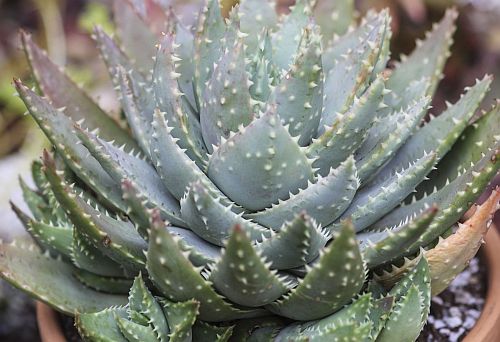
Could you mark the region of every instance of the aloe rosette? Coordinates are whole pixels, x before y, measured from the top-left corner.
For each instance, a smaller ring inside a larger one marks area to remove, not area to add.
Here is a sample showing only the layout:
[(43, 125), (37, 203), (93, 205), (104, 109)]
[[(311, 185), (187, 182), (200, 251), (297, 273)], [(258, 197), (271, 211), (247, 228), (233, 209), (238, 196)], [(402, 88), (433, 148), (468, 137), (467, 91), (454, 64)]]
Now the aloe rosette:
[(351, 340), (360, 341), (416, 340), (427, 319), (431, 295), (441, 292), (475, 254), (498, 205), (499, 195), (496, 190), (468, 221), (456, 224), (498, 172), (499, 104), (481, 115), (473, 116), (492, 80), (489, 75), (478, 81), (439, 116), (425, 120), (451, 44), (456, 12), (451, 9), (409, 56), (389, 71), (390, 17), (387, 11), (370, 12), (355, 26), (352, 2), (298, 0), (288, 15), (276, 16), (273, 3), (263, 0), (242, 0), (223, 18), (217, 0), (203, 4), (196, 27), (187, 27), (161, 2), (129, 0), (115, 6), (118, 40), (95, 28), (95, 38), (121, 101), (123, 122), (116, 122), (49, 60), (26, 33), (22, 35), (23, 46), (44, 98), (15, 79), (15, 86), (27, 109), (54, 147), (32, 166), (35, 190), (21, 183), (31, 216), (13, 206), (31, 236), (0, 247), (0, 272), (8, 281), (60, 311), (76, 317), (76, 324), (84, 340), (101, 341)]

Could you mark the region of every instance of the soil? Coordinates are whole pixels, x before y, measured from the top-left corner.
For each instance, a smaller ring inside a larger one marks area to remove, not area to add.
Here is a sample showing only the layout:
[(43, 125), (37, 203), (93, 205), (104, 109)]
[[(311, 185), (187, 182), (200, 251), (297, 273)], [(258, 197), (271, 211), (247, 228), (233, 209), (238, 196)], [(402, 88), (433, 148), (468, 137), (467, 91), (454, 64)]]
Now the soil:
[(31, 342), (39, 340), (34, 303), (28, 296), (16, 289), (6, 282), (0, 279), (0, 341), (5, 342)]
[(437, 296), (432, 298), (430, 314), (428, 321), (418, 340), (420, 342), (453, 342), (462, 340), (474, 326), (482, 311), (486, 294), (487, 286), (486, 268), (479, 257), (477, 257), (471, 260), (470, 264), (450, 285), (447, 289)]
[(79, 335), (77, 330), (75, 326), (74, 325), (74, 319), (71, 317), (61, 314), (59, 314), (59, 318), (63, 331), (65, 337), (68, 342), (83, 342), (83, 341)]

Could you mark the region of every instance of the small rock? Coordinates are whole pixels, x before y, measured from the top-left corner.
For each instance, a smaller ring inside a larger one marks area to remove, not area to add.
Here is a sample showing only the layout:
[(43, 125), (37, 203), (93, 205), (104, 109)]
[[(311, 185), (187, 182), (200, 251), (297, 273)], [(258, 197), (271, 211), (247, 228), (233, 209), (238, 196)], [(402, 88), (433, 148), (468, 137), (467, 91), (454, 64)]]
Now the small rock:
[(449, 336), (451, 332), (448, 328), (443, 328), (438, 331), (441, 333), (441, 334)]
[(458, 317), (454, 316), (455, 317), (449, 317), (445, 318), (445, 321), (448, 326), (452, 328), (455, 328), (461, 325), (463, 320)]
[(471, 316), (476, 319), (479, 318), (480, 314), (481, 314), (480, 311), (474, 309), (470, 309), (468, 313)]
[(460, 341), (462, 336), (465, 331), (466, 330), (462, 328), (455, 332), (451, 333), (449, 336), (449, 342), (455, 342)]
[(441, 320), (435, 320), (434, 324), (433, 324), (436, 329), (440, 329), (445, 327), (447, 325)]
[(466, 317), (466, 318), (463, 323), (463, 326), (468, 329), (471, 329), (475, 324), (476, 320), (474, 318), (470, 317)]
[(428, 323), (418, 340), (420, 342), (448, 341), (452, 342), (461, 341), (466, 334), (473, 328), (483, 309), (485, 289), (484, 284), (484, 270), (479, 263), (478, 258), (474, 258), (466, 269), (450, 284), (449, 288), (444, 291), (438, 296), (432, 298), (431, 307)]
[(449, 311), (450, 315), (456, 317), (460, 317), (462, 316), (461, 313), (460, 309), (456, 307), (451, 307)]
[(434, 303), (438, 305), (443, 305), (443, 299), (440, 297), (433, 297), (432, 299), (433, 303)]

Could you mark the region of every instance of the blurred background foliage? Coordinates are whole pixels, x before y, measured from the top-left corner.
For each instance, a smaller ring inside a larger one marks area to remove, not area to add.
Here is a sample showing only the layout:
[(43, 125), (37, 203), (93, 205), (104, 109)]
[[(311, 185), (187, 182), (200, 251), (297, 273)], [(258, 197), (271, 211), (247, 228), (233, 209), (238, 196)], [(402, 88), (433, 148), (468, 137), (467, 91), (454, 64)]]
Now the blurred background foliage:
[[(66, 68), (73, 79), (84, 86), (95, 97), (100, 97), (99, 103), (109, 111), (117, 112), (118, 108), (101, 62), (96, 56), (96, 51), (89, 36), (94, 25), (98, 24), (109, 33), (115, 31), (110, 19), (112, 14), (111, 5), (112, 0), (0, 0), (0, 157), (17, 150), (21, 147), (30, 125), (21, 115), (24, 111), (23, 104), (12, 95), (11, 81), (14, 76), (28, 79), (28, 67), (23, 54), (19, 49), (18, 29), (22, 28), (34, 34), (38, 43), (45, 48), (56, 63)], [(434, 112), (439, 113), (444, 107), (444, 98), (454, 100), (458, 98), (462, 88), (487, 72), (497, 74), (500, 68), (500, 0), (355, 0), (360, 17), (367, 9), (389, 7), (392, 11), (394, 36), (392, 49), (394, 58), (399, 58), (399, 54), (408, 54), (414, 47), (415, 38), (421, 37), (443, 14), (446, 7), (455, 6), (461, 10), (452, 56), (445, 70), (446, 77), (442, 83), (436, 99)], [(190, 12), (196, 10), (196, 1), (155, 0), (173, 5), (181, 16), (188, 17), (185, 21), (192, 24)], [(500, 89), (500, 80), (497, 79), (489, 98), (484, 102), (485, 106), (489, 105)], [(229, 7), (236, 0), (220, 0)], [(284, 8), (294, 0), (281, 0)]]
[[(395, 32), (392, 43), (393, 58), (399, 58), (401, 54), (408, 54), (414, 49), (415, 38), (422, 38), (424, 32), (431, 28), (432, 24), (440, 19), (447, 8), (453, 6), (459, 8), (460, 14), (457, 23), (457, 31), (454, 37), (451, 56), (444, 71), (445, 77), (441, 83), (435, 100), (433, 113), (440, 113), (445, 107), (445, 98), (452, 103), (458, 99), (464, 87), (474, 83), (475, 78), (480, 78), (486, 73), (492, 74), (496, 76), (500, 75), (500, 0), (356, 0), (357, 8), (362, 12), (370, 8), (390, 8), (393, 19), (392, 27)], [(500, 91), (500, 80), (497, 76), (493, 83), (492, 89), (483, 103), (483, 108), (489, 108), (495, 99), (499, 97)]]
[(45, 48), (53, 61), (57, 64), (65, 67), (73, 80), (90, 90), (94, 89), (95, 94), (100, 92), (99, 86), (107, 82), (107, 78), (102, 66), (96, 57), (96, 51), (89, 36), (94, 24), (98, 24), (111, 33), (113, 29), (110, 19), (109, 6), (103, 1), (63, 0), (0, 0), (0, 133), (0, 157), (19, 150), (30, 125), (20, 114), (24, 114), (25, 108), (21, 101), (12, 95), (13, 91), (11, 83), (13, 77), (20, 77), (29, 81), (29, 69), (24, 54), (19, 48), (19, 30), (22, 29), (32, 33), (39, 44)]
[[(67, 69), (72, 79), (91, 91), (91, 94), (107, 93), (110, 103), (101, 100), (101, 105), (106, 106), (108, 110), (118, 111), (104, 67), (97, 57), (97, 53), (89, 36), (95, 22), (110, 32), (113, 30), (110, 21), (109, 3), (95, 1), (63, 0), (0, 0), (0, 193), (0, 239), (9, 239), (23, 232), (20, 224), (10, 210), (9, 199), (21, 205), (22, 202), (17, 180), (19, 174), (29, 181), (29, 169), (31, 160), (37, 157), (42, 149), (47, 143), (33, 123), (30, 117), (23, 115), (26, 110), (21, 101), (13, 95), (14, 90), (11, 84), (13, 77), (19, 77), (33, 84), (29, 74), (29, 68), (24, 53), (20, 50), (19, 32), (20, 28), (32, 33), (37, 42), (46, 49), (53, 61)], [(0, 280), (0, 341), (39, 341), (36, 325), (34, 307), (31, 300), (4, 282)]]

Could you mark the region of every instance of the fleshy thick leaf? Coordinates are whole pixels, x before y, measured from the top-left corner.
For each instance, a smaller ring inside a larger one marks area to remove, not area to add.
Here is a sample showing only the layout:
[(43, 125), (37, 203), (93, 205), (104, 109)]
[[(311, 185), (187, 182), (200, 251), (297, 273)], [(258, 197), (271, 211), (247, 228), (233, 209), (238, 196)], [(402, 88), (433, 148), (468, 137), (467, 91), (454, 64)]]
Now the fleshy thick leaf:
[(209, 161), (207, 174), (217, 186), (230, 198), (237, 203), (251, 210), (259, 210), (289, 196), (289, 192), (296, 193), (299, 189), (307, 186), (307, 182), (313, 178), (313, 172), (311, 162), (300, 147), (289, 134), (278, 118), (275, 107), (270, 109), (260, 117), (231, 137), (214, 151)]
[(142, 192), (148, 195), (147, 199), (150, 205), (160, 208), (164, 216), (174, 224), (184, 226), (184, 222), (180, 217), (180, 207), (177, 201), (164, 186), (162, 181), (151, 164), (146, 161), (125, 152), (111, 144), (102, 140), (90, 133), (76, 127), (76, 133), (81, 140), (83, 144), (106, 171), (118, 184), (125, 178), (132, 179)]
[(205, 5), (198, 20), (198, 25), (196, 33), (195, 46), (195, 58), (196, 64), (195, 75), (197, 82), (197, 93), (202, 94), (205, 88), (205, 84), (213, 72), (214, 64), (218, 60), (222, 44), (221, 41), (224, 36), (225, 30), (225, 25), (221, 13), (218, 0), (205, 0)]
[(318, 263), (314, 265), (297, 287), (283, 298), (267, 306), (270, 311), (297, 320), (309, 320), (322, 317), (331, 314), (350, 301), (353, 296), (360, 291), (364, 283), (365, 273), (363, 264), (356, 240), (353, 226), (345, 221), (339, 233), (321, 256)]
[(19, 80), (15, 80), (15, 86), (22, 99), (25, 103), (32, 116), (54, 146), (59, 154), (76, 175), (98, 194), (118, 208), (124, 207), (119, 190), (113, 180), (93, 157), (88, 156), (88, 152), (85, 147), (78, 144), (78, 139), (73, 132), (74, 122), (62, 113), (58, 111), (46, 100), (40, 97), (23, 85)]
[(123, 335), (128, 341), (133, 342), (154, 342), (158, 341), (155, 333), (151, 327), (142, 325), (121, 317), (116, 317), (116, 322), (118, 327)]
[[(369, 11), (362, 19), (360, 23), (357, 27), (352, 27), (343, 35), (339, 36), (327, 37), (323, 34), (323, 39), (328, 41), (324, 43), (323, 56), (323, 67), (326, 72), (330, 71), (340, 57), (346, 54), (350, 51), (357, 50), (366, 39), (371, 31), (376, 27), (385, 26), (390, 23), (390, 17), (388, 17), (387, 9), (379, 12)], [(317, 10), (319, 10), (321, 6), (337, 6), (336, 2), (317, 0), (318, 4), (316, 6)], [(323, 5), (320, 3), (322, 2), (326, 3)], [(316, 22), (320, 25), (322, 23)], [(337, 28), (330, 28), (334, 30)], [(348, 1), (342, 3), (348, 3)]]
[(354, 50), (349, 50), (336, 59), (334, 65), (329, 69), (325, 66), (326, 73), (325, 75), (324, 96), (323, 105), (324, 107), (319, 130), (320, 135), (324, 132), (324, 126), (331, 126), (337, 120), (339, 113), (344, 114), (353, 103), (355, 99), (363, 94), (370, 82), (383, 42), (385, 30), (388, 20), (388, 15), (385, 11), (385, 20), (383, 25), (373, 26), (364, 38)]
[(150, 155), (148, 136), (150, 136), (152, 116), (155, 106), (154, 92), (149, 81), (150, 77), (146, 77), (135, 69), (132, 62), (127, 55), (123, 52), (115, 41), (100, 28), (96, 26), (94, 36), (101, 55), (107, 66), (110, 77), (117, 90), (117, 95), (123, 108), (125, 115), (135, 137), (146, 155)]
[[(276, 333), (269, 337), (274, 338), (280, 327), (284, 326), (284, 319), (277, 316), (268, 316), (263, 318), (241, 320), (236, 323), (233, 330), (232, 339), (247, 341), (254, 341), (254, 342), (263, 340), (264, 341), (269, 340), (268, 332), (270, 328), (276, 331)], [(262, 329), (266, 329), (266, 332), (264, 332), (264, 337), (259, 331)], [(262, 339), (258, 339), (261, 337), (262, 335)]]
[(118, 307), (114, 308), (107, 308), (100, 312), (88, 314), (82, 313), (77, 315), (75, 319), (75, 325), (77, 328), (79, 333), (82, 338), (94, 341), (113, 342), (128, 342), (121, 332), (121, 331), (116, 322), (117, 317), (126, 318), (127, 316), (127, 311), (125, 307)]
[(72, 252), (72, 263), (80, 269), (102, 276), (117, 277), (124, 277), (124, 271), (121, 265), (108, 257), (92, 244), (84, 234), (77, 229), (73, 229)]
[(254, 110), (257, 111), (263, 109), (268, 100), (271, 93), (279, 77), (275, 67), (272, 63), (272, 50), (269, 33), (267, 31), (262, 34), (257, 50), (251, 59), (247, 69), (250, 75), (249, 79), (251, 83), (249, 90), (251, 95), (254, 100), (259, 101), (254, 106)]
[(216, 259), (220, 257), (221, 249), (217, 246), (212, 244), (201, 238), (195, 234), (191, 231), (187, 229), (176, 227), (169, 227), (169, 231), (180, 238), (179, 245), (182, 250), (189, 252), (189, 258), (192, 264), (197, 267), (200, 266), (205, 266), (209, 263), (213, 263)]
[(355, 11), (354, 0), (337, 1), (325, 0), (314, 0), (313, 11), (315, 22), (320, 26), (323, 39), (323, 43), (327, 43), (333, 39), (335, 35), (342, 35), (346, 33), (350, 25), (353, 23)]
[(112, 294), (121, 294), (126, 295), (128, 292), (133, 282), (133, 279), (124, 278), (108, 277), (99, 275), (86, 271), (79, 269), (75, 269), (74, 276), (83, 284), (90, 288), (100, 292)]
[[(119, 89), (119, 99), (124, 114), (135, 138), (138, 142), (142, 150), (146, 155), (150, 156), (150, 143), (149, 139), (152, 130), (151, 125), (154, 102), (154, 98), (150, 92), (139, 94), (134, 90), (133, 82), (124, 68), (118, 68), (118, 74), (116, 77), (117, 89)], [(141, 95), (145, 97), (140, 98)]]
[(435, 151), (437, 155), (437, 162), (450, 150), (452, 146), (458, 139), (467, 126), (475, 111), (488, 89), (491, 82), (491, 76), (485, 76), (485, 78), (472, 87), (464, 94), (456, 104), (450, 106), (447, 110), (424, 125), (423, 127), (416, 131), (398, 151), (392, 159), (383, 169), (372, 182), (377, 183), (415, 159), (421, 157), (423, 151)]
[(297, 52), (303, 30), (309, 21), (312, 11), (308, 0), (298, 0), (293, 7), (290, 14), (283, 18), (282, 22), (280, 22), (276, 31), (272, 34), (273, 58), (275, 64), (280, 70), (283, 69), (288, 70), (289, 66)]
[(356, 153), (356, 158), (359, 177), (362, 183), (366, 183), (369, 179), (374, 177), (380, 170), (382, 166), (392, 158), (398, 150), (416, 130), (426, 114), (430, 100), (430, 98), (426, 97), (415, 101), (407, 108), (401, 110), (382, 120), (377, 121), (375, 125), (370, 130), (367, 138)]
[[(184, 228), (169, 226), (170, 232), (180, 238), (179, 245), (183, 251), (188, 251), (190, 260), (195, 266), (203, 266), (214, 261), (220, 254), (220, 250), (218, 246), (212, 244), (201, 238), (190, 230)], [(153, 211), (158, 210), (160, 217), (162, 212), (155, 208), (149, 208), (144, 205), (147, 203), (142, 200), (143, 196), (138, 193), (133, 183), (125, 179), (122, 183), (122, 189), (124, 193), (125, 201), (130, 204), (130, 209), (127, 213), (135, 223), (138, 232), (147, 242), (149, 239), (149, 232), (153, 216), (156, 215)]]
[(498, 133), (500, 130), (500, 101), (497, 101), (490, 110), (483, 114), (465, 129), (461, 136), (437, 166), (435, 170), (429, 174), (429, 181), (424, 183), (417, 189), (416, 198), (421, 198), (425, 193), (429, 193), (433, 191), (435, 187), (439, 189), (455, 178), (466, 169), (474, 168), (490, 149), (498, 148), (500, 141), (500, 136)]
[[(378, 299), (373, 300), (373, 307), (370, 309), (369, 318), (372, 323), (372, 328), (370, 334), (372, 340), (376, 340), (381, 331), (384, 327), (387, 320), (394, 306), (394, 297), (390, 296), (386, 296)], [(375, 296), (372, 297), (376, 298)]]
[(30, 35), (22, 33), (21, 36), (24, 49), (33, 72), (41, 89), (45, 95), (49, 97), (52, 103), (55, 108), (66, 107), (62, 112), (74, 121), (84, 120), (85, 127), (92, 130), (98, 129), (101, 136), (106, 139), (113, 139), (121, 145), (125, 144), (128, 149), (134, 149), (138, 147), (135, 142), (126, 131), (122, 128), (109, 116), (80, 88), (57, 66), (49, 59), (45, 52), (40, 49), (33, 41)]
[(499, 158), (499, 142), (493, 148), (489, 150), (485, 147), (485, 155), (467, 170), (452, 181), (448, 183), (440, 189), (413, 203), (399, 207), (394, 210), (370, 227), (370, 229), (378, 229), (399, 224), (400, 221), (405, 220), (412, 217), (434, 203), (439, 203), (440, 210), (426, 231), (421, 236), (418, 241), (411, 245), (402, 256), (414, 254), (421, 246), (426, 246), (435, 240), (458, 220), (479, 196), (490, 181), (497, 173), (500, 167)]
[(270, 267), (276, 269), (289, 269), (305, 265), (313, 261), (324, 247), (330, 236), (321, 229), (312, 218), (303, 212), (291, 221), (286, 223), (280, 228), (278, 233), (272, 234), (271, 237), (265, 239), (260, 243), (255, 244), (255, 248), (266, 260), (270, 262)]
[(279, 229), (285, 221), (291, 221), (299, 212), (304, 211), (316, 220), (321, 225), (325, 226), (331, 223), (341, 215), (347, 208), (351, 202), (359, 186), (354, 161), (352, 156), (335, 169), (331, 169), (328, 175), (324, 177), (318, 176), (314, 184), (309, 184), (307, 188), (301, 190), (296, 194), (292, 194), (287, 200), (281, 201), (277, 204), (258, 212), (246, 215), (249, 218), (265, 226), (275, 229)]
[(250, 51), (254, 51), (258, 46), (258, 37), (261, 32), (260, 30), (264, 27), (271, 30), (276, 26), (278, 19), (273, 3), (267, 0), (239, 0), (238, 16), (240, 23), (240, 29), (242, 33), (246, 34), (245, 43)]
[(435, 295), (446, 289), (451, 281), (462, 271), (477, 252), (487, 231), (490, 226), (493, 214), (500, 208), (500, 193), (498, 189), (492, 191), (492, 193), (487, 201), (477, 208), (472, 217), (462, 224), (459, 222), (457, 231), (453, 234), (445, 239), (439, 241), (437, 245), (433, 248), (424, 252), (429, 264), (432, 281), (432, 294)]
[(392, 341), (395, 339), (406, 341), (413, 341), (417, 338), (427, 319), (429, 313), (431, 296), (431, 278), (429, 272), (429, 266), (426, 258), (421, 255), (415, 260), (414, 267), (405, 274), (396, 284), (387, 295), (394, 297), (395, 301), (394, 308), (388, 318), (383, 329), (378, 338), (382, 341)]
[(284, 125), (287, 126), (291, 136), (295, 137), (298, 136), (298, 144), (301, 146), (307, 146), (316, 134), (320, 119), (322, 106), (323, 90), (323, 75), (322, 71), (320, 35), (318, 31), (318, 27), (311, 25), (307, 25), (303, 32), (297, 54), (294, 58), (289, 70), (277, 85), (271, 95), (270, 102), (276, 104), (277, 112)]
[(72, 252), (72, 229), (69, 227), (63, 227), (46, 224), (41, 222), (31, 221), (28, 225), (27, 230), (34, 239), (42, 246), (44, 250), (48, 250), (55, 256), (59, 255), (70, 259)]
[(356, 194), (350, 206), (342, 215), (340, 219), (347, 218), (351, 218), (356, 231), (360, 231), (372, 224), (389, 212), (395, 207), (400, 204), (402, 200), (412, 192), (415, 188), (426, 176), (434, 165), (436, 155), (433, 153), (424, 156), (411, 165), (405, 170), (388, 179), (382, 183), (364, 188)]
[(107, 34), (99, 27), (95, 27), (93, 39), (95, 39), (101, 55), (105, 62), (112, 81), (115, 86), (119, 86), (119, 80), (118, 78), (120, 69), (125, 69), (131, 82), (131, 87), (134, 91), (135, 95), (142, 100), (141, 104), (143, 109), (149, 105), (147, 99), (151, 98), (151, 90), (147, 78), (141, 73), (135, 69), (132, 62), (129, 58), (127, 54), (123, 52), (117, 42), (112, 37)]
[(149, 323), (154, 329), (154, 336), (156, 336), (159, 341), (165, 342), (169, 341), (168, 335), (169, 333), (169, 327), (161, 307), (146, 286), (140, 274), (135, 279), (129, 294), (129, 309), (137, 312), (148, 318)]
[(135, 225), (138, 232), (145, 241), (149, 239), (148, 229), (150, 225), (150, 212), (152, 208), (148, 207), (147, 204), (150, 203), (144, 193), (139, 192), (138, 188), (131, 179), (123, 179), (121, 187), (122, 188), (123, 198), (125, 202), (128, 206), (126, 213), (131, 218)]
[(201, 167), (206, 157), (206, 148), (202, 136), (200, 124), (196, 116), (192, 113), (185, 100), (183, 100), (184, 94), (180, 93), (178, 81), (181, 75), (178, 71), (180, 58), (177, 55), (177, 51), (174, 47), (175, 43), (175, 37), (167, 33), (160, 42), (156, 57), (155, 68), (153, 74), (153, 87), (159, 110), (163, 112), (172, 128), (171, 135), (178, 140), (178, 144), (181, 148), (186, 149), (186, 154)]
[(146, 11), (143, 11), (142, 16), (139, 10), (132, 5), (134, 1), (126, 0), (124, 1), (113, 1), (113, 13), (116, 24), (116, 30), (120, 40), (126, 52), (130, 56), (138, 70), (145, 75), (150, 75), (153, 65), (152, 59), (155, 54), (155, 45), (157, 38), (149, 26), (150, 23), (145, 21)]
[(132, 225), (128, 222), (115, 219), (105, 213), (101, 213), (75, 194), (68, 184), (58, 175), (53, 160), (49, 154), (45, 150), (44, 159), (45, 173), (57, 199), (74, 225), (75, 229), (79, 229), (82, 234), (98, 249), (104, 254), (122, 265), (126, 268), (133, 270), (137, 270), (143, 267), (145, 262), (143, 252), (146, 248), (146, 243), (138, 234)]
[(209, 280), (213, 283), (215, 288), (228, 299), (238, 304), (253, 307), (261, 306), (269, 303), (277, 299), (288, 290), (287, 285), (277, 275), (275, 271), (270, 271), (266, 262), (253, 247), (250, 239), (241, 227), (237, 225), (233, 228), (220, 260), (214, 265), (210, 273)]
[[(236, 39), (233, 45), (225, 47), (215, 67), (211, 76), (208, 80), (203, 95), (203, 101), (200, 112), (200, 120), (204, 141), (210, 151), (212, 151), (212, 145), (219, 145), (222, 139), (228, 138), (231, 132), (236, 132), (240, 125), (246, 126), (251, 122), (254, 116), (249, 88), (250, 84), (247, 73), (245, 69), (245, 52), (242, 39)], [(227, 36), (225, 40), (229, 40)]]
[[(447, 188), (442, 195), (445, 195), (445, 205), (441, 205), (442, 210), (438, 213), (426, 232), (420, 237), (419, 241), (410, 247), (408, 251), (414, 251), (419, 245), (424, 246), (429, 244), (436, 239), (456, 222), (457, 222), (475, 200), (476, 200), (492, 179), (498, 172), (500, 165), (498, 161), (500, 157), (500, 143), (497, 143), (492, 150), (488, 151), (484, 156), (463, 178), (459, 177), (453, 186)], [(482, 172), (476, 173), (478, 169)]]
[(245, 219), (240, 215), (232, 212), (230, 207), (224, 206), (219, 199), (213, 197), (207, 190), (200, 181), (192, 184), (185, 198), (181, 199), (181, 213), (189, 225), (190, 229), (203, 239), (218, 246), (222, 246), (225, 239), (230, 236), (230, 231), (234, 225), (239, 225), (241, 229), (247, 233), (252, 241), (259, 241), (271, 235), (271, 230), (267, 228)]
[(166, 300), (160, 300), (160, 304), (162, 304), (164, 313), (170, 328), (170, 332), (168, 338), (168, 342), (176, 342), (191, 341), (192, 337), (192, 327), (194, 324), (199, 311), (199, 303), (194, 300), (186, 300), (188, 301), (174, 303)]
[(365, 294), (356, 299), (353, 303), (347, 305), (343, 308), (335, 313), (322, 319), (318, 320), (301, 323), (294, 323), (281, 330), (276, 340), (285, 342), (291, 340), (295, 341), (322, 340), (321, 337), (327, 338), (337, 326), (338, 327), (342, 328), (347, 326), (352, 329), (353, 325), (358, 326), (363, 325), (366, 321), (368, 315), (372, 306), (370, 294)]
[(152, 154), (154, 165), (168, 190), (176, 198), (180, 200), (188, 189), (190, 183), (200, 180), (212, 194), (222, 197), (222, 201), (225, 205), (231, 203), (212, 182), (196, 165), (176, 143), (177, 139), (173, 138), (170, 133), (172, 129), (159, 111), (155, 112), (153, 125), (154, 131), (152, 138)]
[(193, 327), (193, 341), (208, 341), (223, 342), (227, 342), (232, 335), (233, 330), (233, 326), (225, 327), (220, 327), (212, 325), (197, 320)]
[(385, 263), (400, 257), (400, 252), (408, 247), (419, 238), (421, 234), (425, 231), (434, 218), (438, 210), (436, 206), (425, 211), (419, 216), (413, 220), (399, 227), (391, 228), (378, 232), (363, 232), (357, 235), (357, 239), (362, 242), (360, 248), (363, 254), (363, 258), (368, 268), (371, 269)]
[(20, 178), (19, 181), (22, 191), (23, 198), (34, 218), (38, 221), (51, 222), (55, 220), (55, 218), (52, 212), (52, 209), (44, 196), (29, 188), (22, 178)]
[(432, 96), (442, 75), (442, 71), (447, 58), (450, 54), (449, 49), (452, 42), (452, 36), (455, 30), (454, 22), (458, 15), (456, 9), (449, 9), (439, 24), (434, 24), (433, 31), (427, 33), (425, 41), (417, 41), (417, 47), (410, 56), (404, 59), (396, 68), (392, 73), (388, 81), (387, 86), (392, 91), (386, 99), (388, 104), (393, 108), (397, 110), (408, 105), (408, 102), (404, 100), (404, 95), (406, 87), (412, 80), (424, 78), (429, 78), (430, 82), (425, 94)]
[[(173, 20), (175, 23), (175, 41), (178, 46), (176, 52), (180, 60), (177, 64), (177, 72), (181, 74), (177, 80), (181, 91), (183, 92), (185, 96), (182, 100), (187, 100), (194, 113), (199, 113), (199, 105), (198, 94), (196, 93), (195, 76), (195, 66), (192, 62), (192, 58), (195, 54), (194, 49), (195, 49), (194, 36), (190, 29), (184, 26), (176, 16)], [(168, 18), (171, 19), (172, 15)]]
[(165, 228), (162, 223), (155, 220), (151, 231), (147, 256), (147, 268), (150, 278), (161, 293), (171, 300), (176, 301), (183, 301), (193, 298), (200, 303), (200, 319), (208, 321), (221, 321), (254, 316), (261, 312), (257, 310), (249, 310), (236, 308), (230, 304), (214, 291), (209, 283), (199, 274), (199, 270), (193, 267), (188, 258), (179, 248), (178, 243), (174, 237)]
[(372, 123), (375, 118), (376, 110), (381, 103), (384, 90), (384, 80), (382, 76), (376, 79), (359, 99), (355, 98), (354, 102), (350, 108), (345, 114), (337, 115), (336, 120), (332, 126), (326, 128), (323, 134), (313, 141), (307, 148), (307, 155), (311, 158), (317, 158), (313, 164), (314, 168), (319, 168), (318, 173), (323, 176), (327, 174), (331, 168), (335, 168), (357, 150), (363, 142)]
[(81, 313), (98, 311), (111, 306), (126, 304), (126, 296), (104, 294), (90, 289), (78, 281), (73, 275), (73, 267), (61, 260), (57, 260), (43, 254), (31, 241), (17, 240), (12, 243), (0, 245), (0, 275), (14, 286), (60, 311), (72, 316), (77, 312)]
[(412, 286), (405, 296), (400, 299), (395, 305), (394, 308), (386, 322), (384, 328), (378, 336), (377, 341), (385, 342), (389, 342), (397, 340), (404, 342), (414, 342), (420, 333), (421, 327), (419, 323), (422, 314), (421, 309), (422, 304), (419, 292), (416, 286)]

